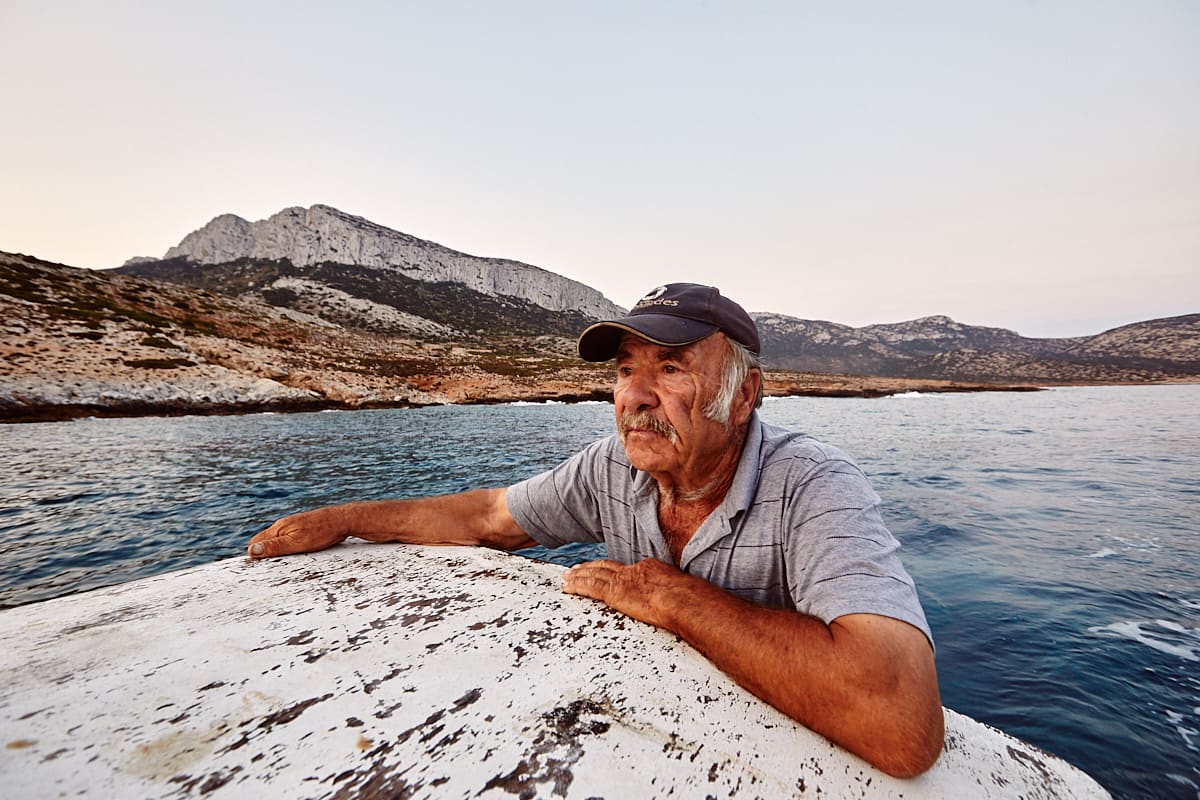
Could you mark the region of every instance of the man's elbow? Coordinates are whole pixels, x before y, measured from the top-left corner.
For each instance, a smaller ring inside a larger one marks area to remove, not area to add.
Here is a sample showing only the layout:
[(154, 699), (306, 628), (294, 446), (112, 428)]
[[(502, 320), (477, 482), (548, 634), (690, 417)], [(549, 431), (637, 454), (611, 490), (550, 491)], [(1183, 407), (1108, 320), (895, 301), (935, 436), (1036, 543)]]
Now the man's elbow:
[(900, 736), (884, 737), (866, 758), (883, 772), (898, 778), (912, 778), (921, 775), (934, 765), (942, 752), (944, 741), (944, 718), (940, 704), (936, 708), (923, 713), (920, 720), (907, 720), (907, 724), (900, 727), (903, 732)]

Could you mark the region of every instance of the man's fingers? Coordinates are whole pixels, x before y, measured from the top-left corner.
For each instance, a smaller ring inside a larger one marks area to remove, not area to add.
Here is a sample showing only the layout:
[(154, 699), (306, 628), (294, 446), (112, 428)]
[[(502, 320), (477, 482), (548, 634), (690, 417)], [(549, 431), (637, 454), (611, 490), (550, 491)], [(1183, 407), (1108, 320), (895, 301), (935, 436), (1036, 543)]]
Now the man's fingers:
[(283, 517), (250, 539), (247, 546), (247, 555), (251, 558), (263, 558), (316, 551), (327, 548), (345, 540), (347, 524), (339, 507), (329, 507), (299, 513)]
[(638, 620), (662, 627), (666, 624), (663, 609), (662, 599), (675, 593), (681, 581), (700, 580), (688, 577), (675, 567), (652, 558), (648, 558), (636, 563), (628, 565), (609, 560), (588, 562), (574, 566), (565, 574), (563, 588), (565, 592), (598, 600), (612, 608)]
[(624, 566), (618, 562), (607, 560), (579, 563), (565, 572), (563, 588), (565, 592), (603, 600), (606, 593), (604, 589), (611, 585), (617, 571)]
[(283, 554), (290, 551), (280, 549), (281, 540), (286, 538), (272, 527), (259, 533), (250, 540), (247, 550), (248, 556), (252, 558), (263, 558)]
[(274, 525), (253, 537), (248, 544), (247, 553), (250, 558), (265, 558), (305, 552), (314, 548), (305, 544), (306, 538), (297, 530), (289, 528), (280, 528)]

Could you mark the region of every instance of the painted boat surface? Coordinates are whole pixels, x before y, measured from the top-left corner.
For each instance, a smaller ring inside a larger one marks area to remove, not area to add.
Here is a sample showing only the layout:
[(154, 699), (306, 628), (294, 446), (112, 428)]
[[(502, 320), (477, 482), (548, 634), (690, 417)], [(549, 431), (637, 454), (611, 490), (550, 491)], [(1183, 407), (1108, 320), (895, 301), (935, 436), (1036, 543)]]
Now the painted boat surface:
[(355, 544), (309, 555), (264, 561), (238, 558), (0, 612), (0, 654), (1, 793), (10, 797), (417, 798), (801, 798), (1088, 798), (1109, 796), (1091, 777), (1044, 751), (948, 710), (945, 751), (932, 770), (913, 780), (892, 779), (740, 689), (682, 640), (590, 601), (561, 593), (562, 567), (477, 548)]

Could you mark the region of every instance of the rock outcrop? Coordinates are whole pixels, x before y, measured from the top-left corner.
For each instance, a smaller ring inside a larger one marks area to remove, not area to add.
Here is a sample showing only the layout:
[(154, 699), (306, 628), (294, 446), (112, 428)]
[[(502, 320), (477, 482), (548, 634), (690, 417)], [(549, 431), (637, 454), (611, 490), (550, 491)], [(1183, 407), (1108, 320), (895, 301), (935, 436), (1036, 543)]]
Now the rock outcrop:
[(163, 260), (183, 258), (198, 264), (224, 264), (244, 259), (267, 261), (286, 261), (300, 268), (330, 263), (368, 267), (398, 273), (420, 281), (458, 283), (483, 294), (518, 298), (554, 311), (575, 311), (597, 319), (621, 313), (621, 309), (592, 288), (543, 269), (512, 260), (472, 256), (394, 230), (325, 205), (315, 205), (307, 209), (299, 207), (287, 208), (265, 220), (251, 222), (232, 214), (220, 215), (167, 251)]

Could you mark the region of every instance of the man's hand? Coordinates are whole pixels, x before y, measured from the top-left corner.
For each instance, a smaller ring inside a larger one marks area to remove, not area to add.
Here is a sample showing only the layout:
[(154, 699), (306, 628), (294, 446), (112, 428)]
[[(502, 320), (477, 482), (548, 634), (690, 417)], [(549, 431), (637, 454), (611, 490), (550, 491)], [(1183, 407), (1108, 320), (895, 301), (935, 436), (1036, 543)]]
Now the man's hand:
[(339, 543), (348, 536), (344, 509), (335, 506), (316, 509), (283, 517), (253, 537), (248, 544), (247, 553), (252, 558), (262, 558), (315, 551), (327, 548)]
[(669, 627), (660, 598), (690, 582), (700, 580), (681, 571), (675, 567), (653, 558), (648, 558), (631, 565), (611, 560), (592, 561), (576, 565), (566, 572), (563, 587), (565, 592), (598, 600), (628, 616), (659, 627)]

